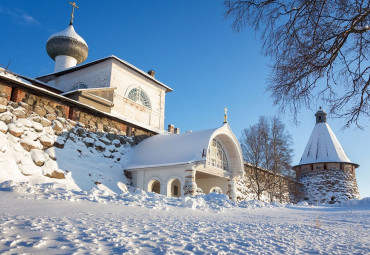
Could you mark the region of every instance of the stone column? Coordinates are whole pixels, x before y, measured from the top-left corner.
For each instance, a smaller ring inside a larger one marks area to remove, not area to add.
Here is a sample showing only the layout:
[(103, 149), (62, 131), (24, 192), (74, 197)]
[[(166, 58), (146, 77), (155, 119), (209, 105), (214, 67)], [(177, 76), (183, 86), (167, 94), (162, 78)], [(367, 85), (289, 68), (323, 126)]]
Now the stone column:
[(235, 178), (232, 176), (231, 176), (227, 179), (228, 183), (228, 190), (227, 194), (232, 201), (236, 202), (236, 195)]
[(185, 178), (184, 191), (184, 195), (191, 196), (192, 196), (196, 195), (197, 185), (195, 181), (195, 177), (196, 171), (194, 167), (190, 168), (192, 169), (187, 169), (185, 174)]

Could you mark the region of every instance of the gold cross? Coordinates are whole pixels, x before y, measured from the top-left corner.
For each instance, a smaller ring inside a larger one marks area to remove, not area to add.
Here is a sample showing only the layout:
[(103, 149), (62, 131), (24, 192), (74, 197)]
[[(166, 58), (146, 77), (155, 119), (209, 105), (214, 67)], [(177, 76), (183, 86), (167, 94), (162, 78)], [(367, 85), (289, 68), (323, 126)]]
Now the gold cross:
[(74, 12), (74, 8), (79, 8), (76, 4), (75, 2), (70, 2), (68, 3), (72, 5), (72, 10), (70, 24), (71, 26), (73, 24)]

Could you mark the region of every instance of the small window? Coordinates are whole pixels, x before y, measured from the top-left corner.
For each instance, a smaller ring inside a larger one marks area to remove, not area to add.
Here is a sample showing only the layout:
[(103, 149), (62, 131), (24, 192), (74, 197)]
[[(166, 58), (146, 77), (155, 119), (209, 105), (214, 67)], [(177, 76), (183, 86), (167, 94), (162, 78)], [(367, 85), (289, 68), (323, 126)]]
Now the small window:
[(127, 98), (131, 100), (148, 108), (151, 108), (151, 105), (150, 100), (148, 96), (145, 92), (145, 91), (140, 88), (134, 88), (133, 90), (132, 88), (128, 94)]
[(89, 87), (85, 84), (83, 83), (78, 83), (74, 85), (70, 88), (70, 90), (68, 91), (72, 91), (80, 89), (85, 89)]

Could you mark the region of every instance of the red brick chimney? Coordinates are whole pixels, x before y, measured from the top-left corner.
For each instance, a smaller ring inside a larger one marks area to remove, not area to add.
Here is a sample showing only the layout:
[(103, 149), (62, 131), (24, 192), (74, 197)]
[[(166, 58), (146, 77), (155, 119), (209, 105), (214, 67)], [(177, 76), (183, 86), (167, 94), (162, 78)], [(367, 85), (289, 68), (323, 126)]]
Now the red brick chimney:
[(174, 132), (174, 125), (173, 124), (169, 124), (168, 127), (168, 133), (169, 131), (172, 135)]

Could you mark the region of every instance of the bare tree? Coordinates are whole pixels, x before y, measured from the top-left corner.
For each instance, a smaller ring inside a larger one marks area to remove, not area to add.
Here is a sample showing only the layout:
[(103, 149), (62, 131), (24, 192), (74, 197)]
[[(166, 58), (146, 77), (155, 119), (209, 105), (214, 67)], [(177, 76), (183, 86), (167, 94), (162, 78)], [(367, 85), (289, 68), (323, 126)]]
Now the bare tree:
[[(286, 131), (285, 126), (278, 117), (274, 117), (270, 120), (271, 130), (269, 135), (270, 141), (269, 145), (271, 153), (270, 155), (271, 159), (271, 168), (266, 168), (272, 171), (276, 175), (286, 175), (290, 176), (291, 170), (290, 171), (293, 151), (291, 147), (292, 143), (291, 135)], [(284, 179), (280, 177), (273, 177), (269, 187), (270, 192), (270, 196), (271, 202), (275, 196), (282, 202), (282, 191)]]
[(252, 165), (251, 173), (246, 176), (249, 178), (249, 182), (254, 193), (257, 194), (257, 199), (260, 200), (263, 193), (266, 189), (267, 185), (265, 181), (265, 177), (264, 173), (258, 170), (258, 166), (265, 165), (265, 154), (266, 150), (265, 145), (267, 131), (263, 129), (267, 127), (265, 117), (260, 117), (259, 123), (251, 126), (243, 130), (241, 139), (240, 140), (242, 150), (244, 159)]
[(312, 102), (319, 99), (327, 102), (331, 112), (334, 116), (346, 118), (346, 127), (353, 123), (359, 126), (360, 117), (370, 118), (370, 55), (370, 0), (364, 0), (249, 0), (225, 0), (226, 16), (233, 19), (233, 30), (240, 31), (247, 25), (251, 26), (257, 31), (261, 31), (261, 37), (263, 41), (263, 54), (273, 57), (274, 62), (268, 88), (272, 95), (275, 105), (279, 106), (281, 110), (289, 109), (294, 113), (293, 117), (296, 121), (298, 111), (304, 106), (310, 107)]
[[(272, 201), (274, 197), (278, 197), (281, 201), (281, 185), (280, 181), (283, 181), (283, 178), (276, 178), (277, 176), (287, 174), (291, 166), (292, 155), (293, 151), (291, 148), (292, 143), (290, 134), (286, 130), (284, 124), (276, 117), (269, 119), (263, 116), (261, 116), (258, 123), (243, 130), (240, 141), (244, 159), (246, 161), (252, 166), (246, 176), (249, 180), (252, 189), (257, 195), (257, 199), (261, 200), (261, 196), (264, 192), (268, 192), (271, 200)], [(261, 171), (261, 168), (269, 170), (271, 172)]]

